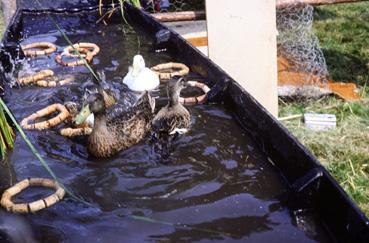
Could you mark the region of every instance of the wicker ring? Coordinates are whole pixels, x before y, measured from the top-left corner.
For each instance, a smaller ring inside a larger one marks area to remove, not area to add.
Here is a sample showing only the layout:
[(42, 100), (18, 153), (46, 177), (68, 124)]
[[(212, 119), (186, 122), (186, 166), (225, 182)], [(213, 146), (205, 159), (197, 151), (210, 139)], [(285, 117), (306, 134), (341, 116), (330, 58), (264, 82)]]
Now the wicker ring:
[(37, 82), (38, 81), (43, 80), (47, 77), (49, 77), (54, 76), (54, 72), (51, 70), (43, 70), (38, 72), (34, 75), (31, 75), (31, 76), (18, 79), (17, 82), (21, 85), (25, 85)]
[(63, 61), (63, 56), (71, 57), (75, 57), (78, 55), (74, 55), (68, 52), (63, 52), (63, 53), (58, 55), (55, 57), (55, 61), (60, 64), (67, 67), (73, 67), (83, 65), (85, 64), (85, 60), (88, 62), (90, 63), (92, 61), (93, 57), (91, 53), (87, 49), (83, 48), (79, 48), (78, 51), (84, 55), (80, 55), (86, 60), (79, 59), (79, 60), (72, 61), (68, 62)]
[(92, 128), (88, 127), (81, 127), (79, 128), (64, 128), (60, 130), (60, 135), (67, 137), (71, 137), (80, 136), (90, 135), (92, 132)]
[(152, 70), (158, 74), (160, 79), (163, 80), (168, 80), (172, 78), (174, 76), (184, 76), (188, 74), (189, 72), (189, 68), (184, 64), (180, 63), (176, 63), (170, 62), (171, 63), (166, 63), (157, 65), (151, 68), (151, 70)]
[[(50, 179), (38, 178), (29, 178), (31, 179), (26, 179), (15, 184), (15, 185), (4, 191), (0, 202), (1, 206), (14, 213), (34, 213), (42, 209), (47, 208), (62, 200), (65, 194), (65, 190), (55, 181)], [(51, 194), (51, 195), (33, 202), (29, 203), (14, 203), (11, 198), (16, 195), (25, 189), (30, 186), (33, 186), (40, 187), (40, 186), (54, 189), (55, 193)]]
[[(21, 121), (21, 125), (23, 129), (42, 130), (47, 129), (58, 125), (68, 118), (70, 115), (67, 109), (64, 105), (56, 103), (38, 111), (25, 118)], [(57, 116), (45, 121), (32, 124), (29, 124), (29, 121), (35, 120), (36, 118), (40, 118), (55, 112), (57, 111), (61, 112), (57, 115)]]
[(100, 49), (96, 44), (92, 43), (84, 43), (80, 42), (82, 43), (77, 43), (72, 46), (69, 46), (65, 48), (63, 52), (66, 53), (67, 56), (74, 57), (78, 57), (78, 55), (74, 54), (71, 53), (76, 49), (80, 52), (84, 49), (85, 50), (90, 53), (90, 54), (92, 57), (96, 55), (100, 52)]
[(71, 77), (65, 77), (64, 79), (60, 80), (55, 79), (49, 80), (40, 80), (36, 82), (36, 85), (43, 87), (53, 87), (62, 86), (70, 83), (74, 81), (74, 77), (70, 76)]
[[(51, 43), (47, 42), (36, 42), (38, 43), (33, 43), (22, 46), (21, 47), (26, 57), (35, 57), (39, 56), (48, 55), (56, 51), (57, 49), (55, 45)], [(43, 50), (28, 50), (31, 49), (35, 49), (33, 48), (41, 49)]]
[(188, 97), (184, 98), (182, 97), (179, 98), (179, 102), (182, 104), (188, 105), (201, 104), (205, 103), (207, 96), (207, 94), (210, 90), (210, 88), (205, 84), (195, 81), (188, 81), (187, 84), (188, 86), (200, 88), (204, 93), (205, 94), (195, 97)]

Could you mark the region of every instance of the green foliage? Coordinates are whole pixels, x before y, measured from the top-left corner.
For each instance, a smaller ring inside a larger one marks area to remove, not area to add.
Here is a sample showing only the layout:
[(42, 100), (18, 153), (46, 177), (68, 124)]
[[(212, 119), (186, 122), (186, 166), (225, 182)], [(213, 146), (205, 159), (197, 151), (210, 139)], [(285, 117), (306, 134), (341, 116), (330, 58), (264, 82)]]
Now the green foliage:
[(130, 3), (134, 6), (138, 8), (141, 8), (141, 5), (140, 0), (129, 0)]
[(0, 104), (0, 149), (1, 157), (4, 158), (8, 149), (12, 149), (14, 145), (14, 133), (12, 128), (9, 124), (4, 113), (4, 110), (2, 106)]
[(326, 60), (330, 74), (335, 81), (350, 82), (355, 82), (362, 85), (369, 79), (369, 30), (369, 3), (365, 3), (345, 4), (341, 5), (325, 6), (316, 8), (314, 25), (315, 31), (319, 38)]

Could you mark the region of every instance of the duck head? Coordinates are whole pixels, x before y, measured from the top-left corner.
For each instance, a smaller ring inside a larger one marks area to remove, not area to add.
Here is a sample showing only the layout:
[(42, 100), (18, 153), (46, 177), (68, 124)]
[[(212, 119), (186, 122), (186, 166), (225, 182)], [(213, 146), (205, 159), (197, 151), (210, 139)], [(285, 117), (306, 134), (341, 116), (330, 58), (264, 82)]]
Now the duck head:
[(133, 59), (133, 62), (131, 70), (132, 74), (133, 77), (139, 76), (138, 75), (141, 71), (142, 70), (145, 68), (145, 62), (142, 56), (140, 55), (135, 55)]
[[(183, 88), (187, 87), (187, 80), (183, 77), (175, 77), (175, 79), (171, 81), (168, 84), (167, 93), (168, 91), (169, 103), (171, 105), (175, 105), (179, 103), (179, 99), (180, 93)], [(177, 78), (179, 79), (176, 80), (176, 78)]]
[(76, 117), (75, 120), (75, 124), (78, 125), (82, 124), (92, 112), (94, 114), (96, 118), (100, 116), (104, 116), (106, 113), (106, 109), (103, 95), (99, 93), (95, 93), (90, 95), (89, 95), (83, 107), (80, 112)]

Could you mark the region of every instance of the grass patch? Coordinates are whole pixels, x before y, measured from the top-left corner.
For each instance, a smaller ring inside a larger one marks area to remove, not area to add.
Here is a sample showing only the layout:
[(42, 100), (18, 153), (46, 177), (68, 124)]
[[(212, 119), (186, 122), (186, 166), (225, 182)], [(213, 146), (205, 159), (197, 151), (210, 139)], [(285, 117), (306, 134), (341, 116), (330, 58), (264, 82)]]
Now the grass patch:
[(4, 17), (1, 3), (0, 1), (0, 34), (2, 37), (5, 29), (4, 21)]
[(280, 117), (308, 112), (327, 113), (335, 114), (337, 118), (337, 129), (323, 132), (313, 132), (305, 128), (304, 124), (299, 120), (283, 122), (284, 124), (323, 164), (332, 174), (346, 191), (356, 202), (363, 211), (369, 216), (369, 162), (369, 94), (368, 90), (369, 70), (369, 2), (352, 4), (341, 4), (333, 6), (324, 6), (316, 8), (315, 14), (314, 31), (319, 37), (331, 77), (336, 81), (347, 82), (353, 82), (359, 85), (364, 100), (360, 102), (347, 102), (335, 97), (329, 97), (316, 101), (294, 102), (287, 102), (280, 101)]

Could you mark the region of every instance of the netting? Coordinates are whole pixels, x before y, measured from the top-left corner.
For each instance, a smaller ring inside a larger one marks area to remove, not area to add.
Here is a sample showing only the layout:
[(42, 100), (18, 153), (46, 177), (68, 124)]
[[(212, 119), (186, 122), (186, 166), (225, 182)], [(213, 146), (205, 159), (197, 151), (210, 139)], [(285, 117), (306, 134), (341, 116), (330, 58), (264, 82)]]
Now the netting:
[(278, 46), (278, 57), (279, 79), (279, 84), (289, 84), (297, 86), (300, 85), (315, 85), (320, 87), (325, 86), (328, 82), (328, 72), (324, 56), (317, 37), (312, 30), (314, 9), (312, 6), (300, 3), (297, 3), (281, 9), (277, 9), (277, 22), (278, 36), (277, 40)]

